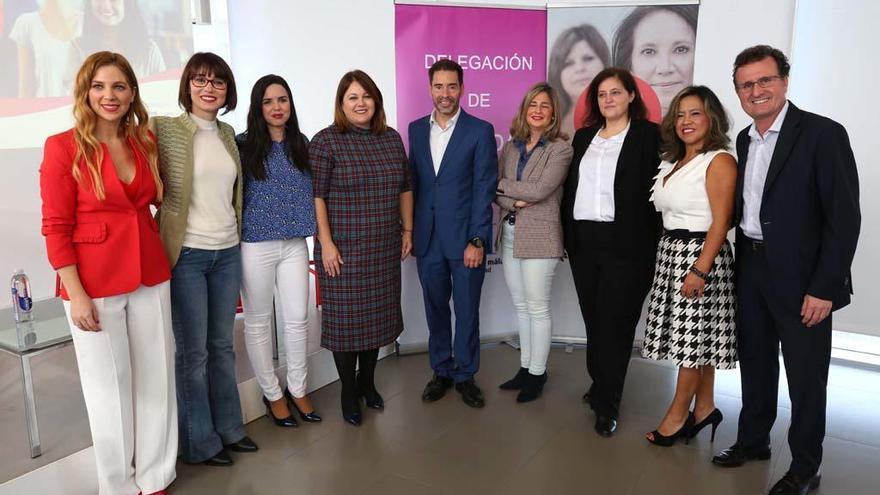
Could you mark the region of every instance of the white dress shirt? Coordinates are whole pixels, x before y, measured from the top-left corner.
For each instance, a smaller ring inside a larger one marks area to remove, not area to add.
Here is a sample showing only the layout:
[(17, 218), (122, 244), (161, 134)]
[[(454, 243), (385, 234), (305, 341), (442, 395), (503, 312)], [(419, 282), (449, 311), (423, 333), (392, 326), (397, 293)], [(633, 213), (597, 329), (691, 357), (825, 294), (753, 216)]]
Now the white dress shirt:
[(461, 112), (460, 106), (455, 114), (447, 121), (446, 128), (442, 128), (437, 122), (435, 118), (436, 110), (432, 111), (430, 119), (430, 145), (431, 153), (435, 175), (439, 174), (439, 169), (444, 155), (450, 139), (453, 133), (456, 123)]
[(614, 181), (619, 158), (624, 141), (630, 127), (629, 123), (623, 131), (609, 138), (603, 138), (598, 131), (585, 151), (579, 165), (579, 177), (572, 217), (576, 220), (585, 220), (605, 222), (613, 222), (615, 217), (614, 198)]
[(777, 142), (781, 127), (790, 104), (786, 102), (779, 114), (769, 129), (761, 136), (753, 122), (749, 129), (750, 143), (749, 145), (743, 187), (743, 215), (740, 226), (747, 237), (758, 240), (763, 240), (763, 234), (760, 216), (764, 187), (769, 167)]

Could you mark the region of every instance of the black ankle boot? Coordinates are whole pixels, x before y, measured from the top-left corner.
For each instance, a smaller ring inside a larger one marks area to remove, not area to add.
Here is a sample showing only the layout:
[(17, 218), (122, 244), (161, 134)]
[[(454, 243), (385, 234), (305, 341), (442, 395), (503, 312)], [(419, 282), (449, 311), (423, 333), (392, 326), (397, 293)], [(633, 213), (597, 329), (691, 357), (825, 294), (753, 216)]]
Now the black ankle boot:
[(522, 387), (516, 399), (518, 403), (529, 402), (535, 400), (541, 395), (544, 385), (547, 380), (547, 374), (546, 371), (541, 375), (537, 375), (527, 374)]
[(527, 368), (520, 367), (515, 376), (511, 379), (499, 385), (499, 388), (503, 390), (517, 390), (521, 389), (525, 380), (529, 373)]

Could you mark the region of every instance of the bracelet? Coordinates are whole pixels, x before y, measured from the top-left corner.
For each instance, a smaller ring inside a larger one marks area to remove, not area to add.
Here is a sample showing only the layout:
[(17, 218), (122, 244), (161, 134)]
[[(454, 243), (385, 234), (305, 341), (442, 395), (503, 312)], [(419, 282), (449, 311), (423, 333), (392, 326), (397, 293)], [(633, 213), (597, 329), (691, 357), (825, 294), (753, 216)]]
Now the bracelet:
[(689, 268), (689, 272), (697, 276), (704, 281), (707, 281), (708, 277), (708, 273), (704, 272), (700, 270), (694, 265), (693, 265)]
[(402, 232), (405, 233), (412, 233), (412, 229), (402, 229)]

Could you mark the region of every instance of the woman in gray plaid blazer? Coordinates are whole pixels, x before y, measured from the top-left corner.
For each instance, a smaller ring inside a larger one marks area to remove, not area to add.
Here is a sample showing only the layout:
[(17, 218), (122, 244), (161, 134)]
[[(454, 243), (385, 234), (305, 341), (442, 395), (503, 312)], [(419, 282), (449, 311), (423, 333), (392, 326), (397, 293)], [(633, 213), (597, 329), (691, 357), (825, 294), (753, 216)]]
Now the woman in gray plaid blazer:
[(516, 402), (529, 402), (539, 396), (547, 379), (546, 364), (550, 349), (552, 321), (550, 311), (550, 295), (555, 268), (563, 254), (562, 230), (559, 212), (563, 186), (572, 157), (572, 148), (560, 128), (558, 97), (554, 89), (542, 81), (527, 92), (513, 121), (510, 132), (513, 139), (503, 146), (499, 163), (499, 178), (496, 203), (500, 208), (500, 224), (496, 229), (495, 246), (501, 248), (504, 275), (517, 315), (521, 352), (521, 367), (513, 378), (499, 386), (505, 390), (520, 390)]

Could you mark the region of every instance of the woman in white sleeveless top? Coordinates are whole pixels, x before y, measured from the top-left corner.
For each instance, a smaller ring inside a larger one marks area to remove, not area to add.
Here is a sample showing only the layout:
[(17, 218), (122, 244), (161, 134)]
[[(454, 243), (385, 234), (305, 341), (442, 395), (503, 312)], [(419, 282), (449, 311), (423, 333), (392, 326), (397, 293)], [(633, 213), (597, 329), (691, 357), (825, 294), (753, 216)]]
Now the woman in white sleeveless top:
[(729, 123), (723, 107), (714, 93), (704, 85), (684, 88), (675, 98), (661, 126), (663, 158), (653, 189), (652, 201), (663, 218), (664, 233), (658, 246), (655, 274), (649, 298), (647, 325), (643, 356), (651, 359), (672, 361), (679, 366), (678, 382), (672, 403), (657, 429), (645, 436), (656, 445), (672, 446), (679, 437), (690, 439), (707, 425), (712, 424), (712, 440), (723, 415), (714, 405), (714, 370), (734, 368), (736, 362), (734, 269), (732, 250), (727, 238), (733, 214), (737, 167), (735, 159), (727, 152)]

